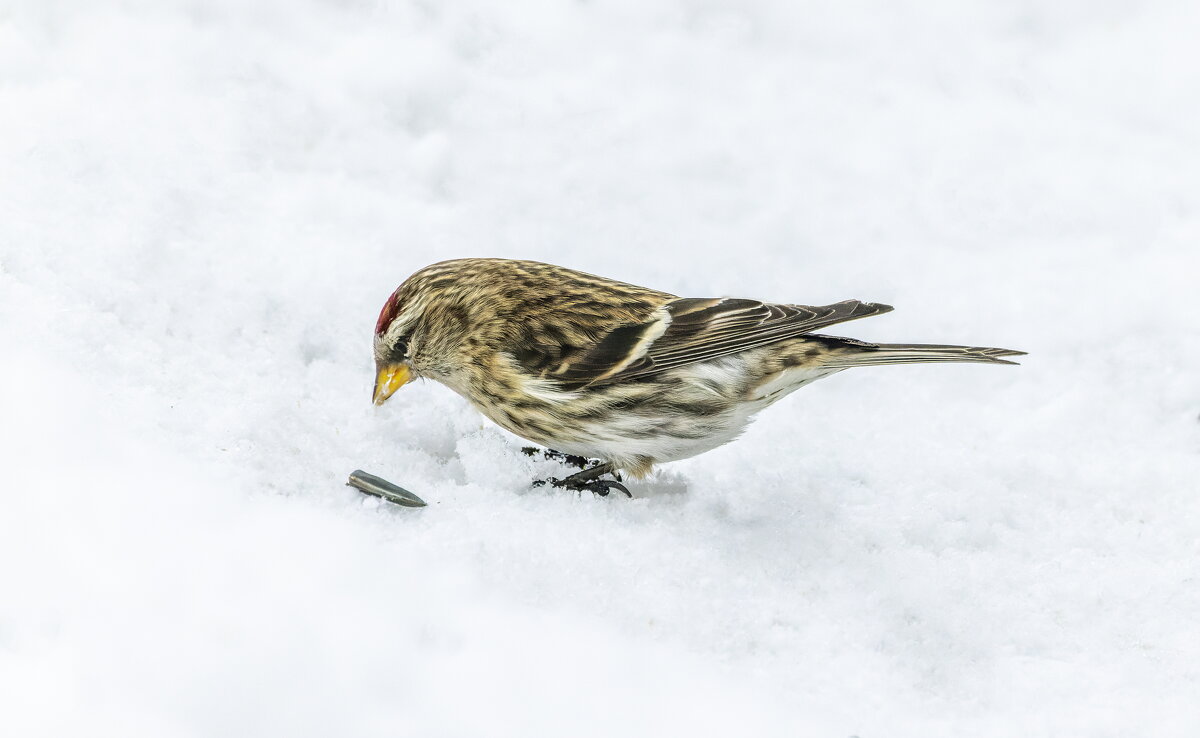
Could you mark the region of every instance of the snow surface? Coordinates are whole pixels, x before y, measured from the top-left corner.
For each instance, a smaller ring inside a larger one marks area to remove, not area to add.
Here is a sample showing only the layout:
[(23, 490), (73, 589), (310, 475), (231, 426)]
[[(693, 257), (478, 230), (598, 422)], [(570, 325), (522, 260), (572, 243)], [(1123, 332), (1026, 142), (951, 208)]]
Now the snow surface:
[[(1200, 202), (1200, 4), (1183, 2), (462, 2), (8, 2), (0, 8), (0, 725), (7, 736), (665, 736), (1197, 735), (1200, 731)], [(408, 386), (380, 410), (370, 406), (372, 325), (385, 296), (414, 269), (440, 259), (474, 254), (541, 259), (693, 296), (729, 295), (818, 304), (854, 297), (891, 303), (897, 312), (845, 328), (864, 340), (959, 342), (1029, 350), (1024, 367), (927, 366), (845, 371), (769, 409), (739, 442), (660, 470), (628, 502), (529, 489), (528, 480), (554, 471), (437, 384)], [(431, 501), (420, 511), (387, 507), (342, 486), (355, 467), (386, 476)]]

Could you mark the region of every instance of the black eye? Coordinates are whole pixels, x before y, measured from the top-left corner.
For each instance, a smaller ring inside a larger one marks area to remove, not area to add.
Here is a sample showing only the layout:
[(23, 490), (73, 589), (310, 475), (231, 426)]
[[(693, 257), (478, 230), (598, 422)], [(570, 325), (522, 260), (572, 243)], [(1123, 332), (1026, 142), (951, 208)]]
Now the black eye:
[(408, 341), (405, 339), (400, 339), (392, 346), (391, 357), (395, 360), (401, 360), (407, 358), (408, 352)]

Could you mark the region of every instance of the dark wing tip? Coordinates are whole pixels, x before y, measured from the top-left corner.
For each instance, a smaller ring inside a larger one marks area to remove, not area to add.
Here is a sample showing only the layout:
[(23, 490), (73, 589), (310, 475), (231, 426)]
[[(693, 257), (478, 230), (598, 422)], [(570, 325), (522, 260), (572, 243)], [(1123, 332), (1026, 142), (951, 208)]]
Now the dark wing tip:
[(827, 324), (858, 319), (877, 315), (893, 311), (893, 306), (881, 303), (868, 302), (856, 299), (851, 299), (814, 309), (830, 311), (829, 317), (834, 319)]
[(872, 315), (881, 314), (893, 311), (894, 307), (888, 304), (867, 302), (861, 302), (865, 315)]
[[(859, 315), (865, 315), (889, 312), (895, 309), (889, 304), (871, 302), (858, 299), (847, 299), (832, 304), (810, 309), (818, 309), (833, 310), (850, 314)], [(798, 307), (807, 307), (805, 306), (795, 306)]]

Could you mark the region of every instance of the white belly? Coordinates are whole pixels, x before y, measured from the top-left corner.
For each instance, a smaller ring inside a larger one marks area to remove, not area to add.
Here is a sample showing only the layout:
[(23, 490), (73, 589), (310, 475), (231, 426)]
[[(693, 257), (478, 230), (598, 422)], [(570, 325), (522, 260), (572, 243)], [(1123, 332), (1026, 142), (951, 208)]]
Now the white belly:
[[(635, 409), (598, 421), (580, 423), (572, 438), (557, 442), (557, 450), (588, 457), (610, 460), (625, 468), (636, 466), (639, 459), (650, 459), (657, 463), (681, 460), (712, 450), (739, 437), (757, 413), (797, 389), (840, 370), (791, 368), (754, 390), (748, 398), (730, 399), (724, 412), (686, 417), (668, 417)], [(686, 368), (688, 392), (713, 393), (712, 387), (701, 380), (710, 380), (720, 386), (739, 387), (735, 373), (746, 371), (744, 363), (736, 357)]]

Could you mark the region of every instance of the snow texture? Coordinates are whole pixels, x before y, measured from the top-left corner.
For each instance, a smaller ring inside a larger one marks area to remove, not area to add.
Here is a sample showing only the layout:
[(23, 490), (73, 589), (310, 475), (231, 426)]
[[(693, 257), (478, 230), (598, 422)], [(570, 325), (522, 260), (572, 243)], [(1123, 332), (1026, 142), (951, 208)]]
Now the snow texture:
[[(1200, 126), (1200, 4), (1185, 2), (706, 2), (70, 1), (9, 0), (0, 10), (0, 732), (9, 736), (1050, 736), (1193, 736), (1200, 733)], [(656, 472), (629, 502), (529, 488), (530, 478), (556, 473), (438, 384), (410, 385), (379, 410), (370, 405), (372, 326), (386, 295), (414, 269), (457, 255), (535, 258), (691, 296), (731, 295), (818, 305), (852, 297), (895, 304), (895, 313), (846, 326), (861, 339), (1002, 346), (1030, 351), (1022, 367), (942, 365), (853, 370), (814, 384), (766, 411), (740, 441)], [(423, 511), (390, 507), (342, 486), (356, 467), (390, 478), (431, 502)]]

